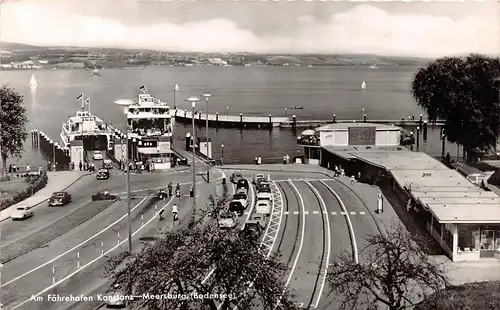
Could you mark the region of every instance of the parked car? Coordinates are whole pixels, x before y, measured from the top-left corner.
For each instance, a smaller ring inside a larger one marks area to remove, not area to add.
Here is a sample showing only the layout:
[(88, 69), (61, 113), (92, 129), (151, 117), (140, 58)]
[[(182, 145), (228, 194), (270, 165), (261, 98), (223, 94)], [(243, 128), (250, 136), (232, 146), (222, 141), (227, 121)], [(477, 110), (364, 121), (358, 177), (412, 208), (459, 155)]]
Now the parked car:
[(246, 207), (238, 200), (234, 200), (230, 202), (229, 207), (229, 212), (233, 212), (238, 213), (239, 216), (242, 216)]
[(100, 192), (99, 192), (94, 195), (92, 195), (92, 201), (110, 200), (114, 200), (118, 198), (117, 196), (111, 194), (107, 191), (102, 191)]
[(271, 201), (273, 196), (271, 192), (259, 192), (257, 195), (257, 201), (268, 200), (266, 201)]
[(169, 197), (168, 194), (167, 190), (161, 189), (160, 189), (157, 194), (156, 197), (161, 200), (165, 199)]
[(259, 213), (264, 214), (268, 217), (271, 213), (271, 207), (272, 209), (271, 202), (268, 200), (258, 200), (256, 206), (256, 212)]
[(242, 193), (233, 195), (232, 200), (233, 201), (238, 201), (246, 208), (248, 205), (248, 196), (245, 194), (240, 194)]
[(33, 212), (31, 209), (31, 207), (25, 206), (20, 206), (13, 210), (11, 214), (11, 219), (14, 220), (23, 220), (33, 216)]
[(103, 168), (98, 170), (96, 177), (97, 180), (105, 180), (110, 178), (110, 174), (108, 170)]
[(104, 159), (103, 162), (103, 168), (108, 169), (113, 169), (113, 165), (111, 160), (109, 159)]
[(95, 160), (103, 160), (103, 155), (101, 151), (94, 151), (93, 158)]
[(235, 214), (230, 212), (225, 212), (220, 214), (218, 222), (219, 224), (219, 228), (223, 229), (232, 228), (236, 227), (237, 223)]
[(239, 189), (239, 188), (243, 188), (247, 190), (248, 192), (249, 186), (249, 182), (245, 179), (241, 179), (239, 180), (238, 180), (236, 188)]
[(230, 182), (234, 184), (235, 184), (241, 179), (243, 179), (243, 177), (241, 173), (233, 173), (230, 178)]
[(71, 202), (72, 199), (70, 194), (64, 191), (60, 192), (54, 192), (50, 198), (49, 199), (49, 203), (48, 201), (49, 206), (63, 206)]
[(259, 179), (265, 179), (265, 178), (264, 174), (254, 174), (252, 179), (252, 183), (255, 185), (257, 185), (258, 178)]

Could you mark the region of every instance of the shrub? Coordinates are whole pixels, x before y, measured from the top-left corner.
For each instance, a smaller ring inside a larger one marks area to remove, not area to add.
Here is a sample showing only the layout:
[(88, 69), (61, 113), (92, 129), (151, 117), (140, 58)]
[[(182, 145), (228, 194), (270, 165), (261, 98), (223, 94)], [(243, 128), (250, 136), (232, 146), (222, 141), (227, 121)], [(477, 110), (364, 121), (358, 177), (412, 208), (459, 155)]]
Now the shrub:
[(5, 209), (22, 201), (30, 197), (34, 194), (41, 189), (45, 187), (48, 181), (48, 176), (44, 170), (40, 175), (36, 175), (26, 176), (25, 180), (29, 185), (28, 187), (21, 190), (13, 195), (10, 199), (6, 199), (0, 202), (0, 211)]
[(9, 179), (11, 179), (9, 175), (5, 175), (0, 177), (0, 182), (9, 181), (11, 180)]

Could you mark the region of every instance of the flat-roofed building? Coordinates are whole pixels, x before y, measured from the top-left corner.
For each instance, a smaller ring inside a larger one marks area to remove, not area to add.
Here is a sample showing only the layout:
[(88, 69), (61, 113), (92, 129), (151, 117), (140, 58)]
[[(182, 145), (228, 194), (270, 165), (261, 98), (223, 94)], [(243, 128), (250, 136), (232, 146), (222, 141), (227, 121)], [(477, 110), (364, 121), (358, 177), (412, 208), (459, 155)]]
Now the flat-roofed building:
[(453, 261), (474, 261), (486, 258), (495, 258), (500, 259), (500, 197), (491, 191), (487, 191), (477, 186), (457, 171), (449, 168), (439, 161), (424, 153), (418, 152), (412, 152), (403, 147), (376, 147), (369, 146), (363, 147), (355, 146), (345, 147), (327, 146), (322, 149), (330, 153), (330, 158), (336, 158), (337, 162), (341, 161), (345, 165), (351, 165), (351, 172), (365, 164), (378, 170), (379, 174), (385, 173), (391, 178), (394, 190), (402, 197), (408, 200), (408, 208), (414, 208), (419, 212), (419, 217), (425, 220), (427, 229)]

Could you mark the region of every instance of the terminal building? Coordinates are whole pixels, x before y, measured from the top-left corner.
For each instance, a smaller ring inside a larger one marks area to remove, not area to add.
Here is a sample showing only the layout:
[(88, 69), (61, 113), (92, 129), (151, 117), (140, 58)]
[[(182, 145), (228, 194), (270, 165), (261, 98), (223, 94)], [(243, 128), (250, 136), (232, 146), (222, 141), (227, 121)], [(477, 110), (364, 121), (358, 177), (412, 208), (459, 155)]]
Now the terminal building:
[(476, 261), (486, 259), (500, 259), (500, 197), (496, 194), (481, 188), (455, 170), (449, 168), (441, 162), (422, 152), (414, 152), (401, 145), (404, 136), (402, 128), (378, 124), (360, 123), (346, 123), (342, 124), (331, 124), (312, 130), (305, 131), (298, 139), (298, 143), (304, 146), (305, 163), (319, 165), (332, 169), (336, 165), (343, 166), (348, 176), (361, 172), (365, 181), (382, 180), (388, 183), (399, 197), (406, 202), (408, 211), (414, 212), (418, 218), (425, 221), (427, 229), (453, 261)]

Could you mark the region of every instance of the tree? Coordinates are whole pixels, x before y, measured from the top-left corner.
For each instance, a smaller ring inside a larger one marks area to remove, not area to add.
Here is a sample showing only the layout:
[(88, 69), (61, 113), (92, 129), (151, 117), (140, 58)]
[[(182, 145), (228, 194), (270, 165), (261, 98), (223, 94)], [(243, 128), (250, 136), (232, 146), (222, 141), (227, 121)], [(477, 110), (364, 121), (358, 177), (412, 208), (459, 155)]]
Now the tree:
[(359, 253), (360, 263), (355, 263), (350, 252), (346, 251), (334, 257), (328, 276), (328, 282), (333, 293), (342, 296), (341, 309), (359, 309), (363, 305), (375, 310), (379, 304), (383, 304), (391, 310), (397, 310), (409, 308), (419, 303), (423, 296), (443, 288), (449, 283), (441, 264), (436, 264), (430, 261), (424, 250), (424, 244), (423, 240), (410, 234), (403, 225), (395, 225), (381, 234), (369, 235), (366, 241), (366, 245)]
[(439, 118), (445, 120), (444, 133), (448, 141), (457, 143), (463, 146), (469, 160), (471, 160), (472, 151), (483, 151), (496, 146), (496, 142), (500, 132), (500, 105), (495, 87), (495, 81), (500, 75), (500, 59), (473, 54), (465, 58), (453, 57), (441, 58), (420, 69), (415, 75), (412, 85), (412, 93), (419, 106), (423, 107), (428, 115), (430, 121), (435, 121)]
[[(238, 229), (220, 230), (216, 221), (206, 220), (190, 228), (182, 228), (166, 233), (152, 244), (144, 244), (140, 252), (136, 254), (123, 253), (108, 260), (106, 275), (113, 280), (113, 285), (117, 285), (136, 295), (146, 296), (142, 294), (158, 295), (169, 294), (192, 297), (186, 300), (181, 298), (140, 298), (132, 302), (132, 307), (145, 308), (154, 310), (175, 309), (218, 309), (217, 303), (222, 303), (220, 309), (231, 309), (237, 304), (240, 309), (251, 309), (252, 305), (260, 309), (273, 309), (282, 295), (281, 304), (287, 309), (297, 309), (295, 303), (291, 301), (291, 292), (286, 288), (282, 278), (286, 268), (274, 255), (268, 258), (263, 255), (257, 240), (240, 237)], [(208, 214), (213, 215), (220, 211), (221, 200), (215, 199)], [(213, 269), (210, 279), (204, 281), (206, 276)], [(195, 293), (204, 298), (195, 298)], [(223, 298), (213, 298), (218, 296)]]
[(25, 126), (28, 121), (23, 103), (23, 95), (13, 89), (4, 85), (0, 87), (0, 139), (2, 163), (2, 174), (5, 174), (7, 159), (10, 157), (21, 157), (24, 147), (24, 143), (27, 139), (28, 133), (26, 133)]
[(479, 282), (467, 283), (455, 286), (451, 286), (430, 296), (415, 308), (417, 310), (467, 310), (472, 309), (493, 310), (500, 309), (500, 281), (489, 281), (487, 282)]

